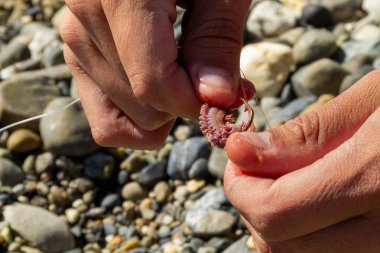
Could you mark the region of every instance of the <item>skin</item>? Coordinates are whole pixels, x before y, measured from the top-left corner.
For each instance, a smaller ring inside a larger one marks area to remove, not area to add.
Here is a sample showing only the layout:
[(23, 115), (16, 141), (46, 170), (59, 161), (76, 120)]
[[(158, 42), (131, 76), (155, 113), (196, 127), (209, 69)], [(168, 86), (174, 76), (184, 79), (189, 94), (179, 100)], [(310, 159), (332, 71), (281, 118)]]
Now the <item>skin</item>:
[[(65, 42), (65, 58), (77, 83), (83, 106), (88, 118), (94, 138), (101, 146), (122, 146), (137, 149), (154, 149), (163, 143), (176, 117), (197, 118), (201, 103), (230, 109), (239, 106), (244, 89), (249, 98), (254, 92), (250, 83), (239, 78), (239, 58), (244, 24), (244, 17), (251, 1), (205, 0), (179, 1), (187, 10), (183, 28), (183, 37), (177, 49), (171, 26), (175, 19), (175, 0), (66, 0), (69, 10), (61, 27), (61, 34)], [(315, 111), (295, 119), (282, 126), (264, 134), (250, 133), (233, 134), (227, 141), (226, 150), (230, 159), (225, 173), (225, 192), (232, 203), (241, 213), (261, 253), (314, 252), (329, 252), (362, 253), (380, 252), (380, 242), (377, 237), (380, 231), (379, 205), (380, 201), (379, 114), (379, 88), (380, 72), (371, 73), (342, 95)]]
[(61, 27), (61, 35), (66, 44), (64, 51), (66, 61), (71, 70), (76, 81), (84, 109), (87, 115), (95, 141), (102, 146), (123, 146), (138, 149), (153, 149), (159, 147), (167, 136), (176, 117), (197, 118), (202, 101), (220, 107), (232, 108), (241, 104), (242, 88), (248, 94), (253, 95), (253, 89), (250, 83), (241, 79), (239, 71), (239, 62), (245, 14), (250, 4), (249, 0), (241, 0), (237, 3), (232, 0), (197, 0), (181, 3), (189, 9), (183, 25), (183, 37), (179, 43), (180, 51), (175, 42), (172, 26), (176, 17), (175, 0), (66, 0), (69, 10)]
[(380, 231), (380, 98), (380, 69), (369, 74), (340, 96), (314, 111), (298, 117), (271, 131), (262, 133), (247, 132), (234, 134), (227, 140), (226, 150), (230, 159), (225, 172), (225, 191), (232, 204), (240, 211), (247, 226), (252, 234), (254, 241), (261, 253), (295, 253), (302, 252), (313, 253), (321, 252), (370, 253), (380, 252), (380, 242), (378, 238)]

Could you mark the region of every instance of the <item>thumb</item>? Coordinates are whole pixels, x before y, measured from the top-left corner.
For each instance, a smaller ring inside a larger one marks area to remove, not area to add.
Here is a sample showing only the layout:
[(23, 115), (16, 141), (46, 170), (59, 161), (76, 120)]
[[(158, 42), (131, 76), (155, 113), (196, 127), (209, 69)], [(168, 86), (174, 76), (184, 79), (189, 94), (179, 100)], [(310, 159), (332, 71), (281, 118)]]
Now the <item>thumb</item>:
[(191, 76), (192, 81), (201, 100), (214, 106), (225, 107), (230, 107), (235, 101), (237, 97), (240, 84), (244, 85), (240, 78), (239, 68), (240, 50), (241, 52), (245, 15), (250, 3), (250, 0), (195, 0), (190, 2), (191, 6), (187, 5), (188, 8), (183, 21), (183, 36), (180, 42), (181, 50), (181, 55), (185, 66)]
[(245, 172), (256, 176), (277, 177), (309, 165), (322, 157), (337, 147), (351, 137), (365, 121), (380, 105), (380, 97), (379, 82), (380, 71), (373, 71), (363, 78), (344, 93), (323, 106), (313, 111), (300, 116), (293, 120), (271, 131), (259, 133), (252, 133), (248, 132), (231, 135), (226, 144), (226, 151), (231, 161)]

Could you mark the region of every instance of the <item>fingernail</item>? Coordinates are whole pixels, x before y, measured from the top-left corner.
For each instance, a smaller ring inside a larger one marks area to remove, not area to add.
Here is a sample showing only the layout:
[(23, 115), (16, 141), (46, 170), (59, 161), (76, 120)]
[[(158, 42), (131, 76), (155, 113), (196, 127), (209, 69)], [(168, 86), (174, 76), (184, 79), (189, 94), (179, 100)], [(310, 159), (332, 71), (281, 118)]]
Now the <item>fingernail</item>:
[(266, 150), (264, 149), (269, 149), (271, 143), (270, 142), (270, 136), (268, 132), (257, 132), (259, 133), (254, 133), (250, 134), (248, 138), (247, 138), (250, 144), (254, 146), (256, 148)]
[(205, 90), (215, 89), (221, 91), (225, 90), (226, 91), (231, 92), (231, 90), (233, 90), (234, 85), (234, 81), (232, 75), (223, 69), (213, 68), (207, 67), (209, 68), (204, 68), (200, 69), (198, 74), (200, 83), (199, 90), (201, 92)]
[(236, 93), (237, 85), (233, 82), (238, 81), (238, 75), (236, 78), (229, 72), (223, 69), (211, 67), (203, 67), (195, 66), (192, 70), (193, 81), (196, 89), (201, 100), (214, 106), (227, 107), (235, 101), (236, 97)]

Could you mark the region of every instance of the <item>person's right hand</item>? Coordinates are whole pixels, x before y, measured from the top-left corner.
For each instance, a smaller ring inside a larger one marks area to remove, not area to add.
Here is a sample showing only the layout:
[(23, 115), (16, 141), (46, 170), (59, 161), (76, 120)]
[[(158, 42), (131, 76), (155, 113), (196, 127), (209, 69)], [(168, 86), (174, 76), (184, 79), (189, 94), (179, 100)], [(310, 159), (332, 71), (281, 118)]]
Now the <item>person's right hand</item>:
[(199, 107), (202, 102), (221, 107), (232, 107), (240, 103), (238, 87), (246, 88), (249, 96), (253, 93), (251, 84), (241, 80), (239, 73), (239, 62), (245, 14), (250, 4), (249, 0), (228, 1), (222, 0), (203, 0), (183, 1), (188, 9), (183, 26), (183, 34), (179, 51), (174, 37), (172, 25), (176, 18), (176, 2), (172, 0), (131, 0), (127, 1), (117, 0), (66, 0), (69, 10), (61, 27), (61, 34), (65, 43), (65, 59), (71, 70), (76, 81), (84, 109), (88, 118), (95, 141), (102, 146), (121, 146), (139, 149), (154, 149), (164, 141), (171, 128), (175, 117), (195, 118), (199, 113)]

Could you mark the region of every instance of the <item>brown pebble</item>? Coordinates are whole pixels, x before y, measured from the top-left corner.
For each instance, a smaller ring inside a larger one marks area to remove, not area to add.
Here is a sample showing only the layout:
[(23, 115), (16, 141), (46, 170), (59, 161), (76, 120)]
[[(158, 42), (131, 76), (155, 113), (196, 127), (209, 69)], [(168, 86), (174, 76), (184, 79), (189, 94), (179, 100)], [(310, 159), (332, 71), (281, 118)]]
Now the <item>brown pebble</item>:
[(27, 129), (19, 129), (12, 133), (9, 137), (7, 141), (7, 148), (11, 151), (17, 153), (23, 153), (32, 151), (40, 147), (41, 145), (41, 140), (39, 136), (35, 133)]

